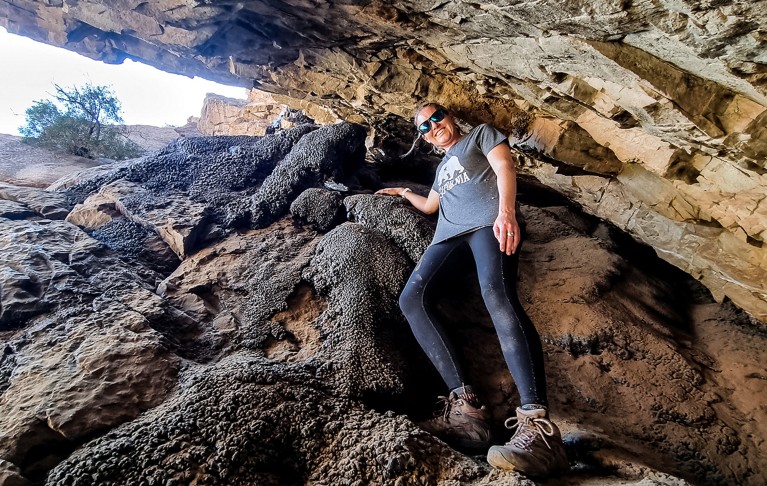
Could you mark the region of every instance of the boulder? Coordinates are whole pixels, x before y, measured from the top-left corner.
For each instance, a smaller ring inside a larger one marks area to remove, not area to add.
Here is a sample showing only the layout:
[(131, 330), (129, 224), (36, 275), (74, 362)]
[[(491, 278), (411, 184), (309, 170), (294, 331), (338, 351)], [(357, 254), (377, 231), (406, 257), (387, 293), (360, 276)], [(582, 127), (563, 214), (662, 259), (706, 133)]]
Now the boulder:
[(333, 228), (342, 220), (343, 216), (341, 212), (343, 198), (339, 192), (318, 188), (309, 188), (303, 192), (291, 203), (290, 210), (292, 215), (310, 224), (319, 231), (327, 231)]

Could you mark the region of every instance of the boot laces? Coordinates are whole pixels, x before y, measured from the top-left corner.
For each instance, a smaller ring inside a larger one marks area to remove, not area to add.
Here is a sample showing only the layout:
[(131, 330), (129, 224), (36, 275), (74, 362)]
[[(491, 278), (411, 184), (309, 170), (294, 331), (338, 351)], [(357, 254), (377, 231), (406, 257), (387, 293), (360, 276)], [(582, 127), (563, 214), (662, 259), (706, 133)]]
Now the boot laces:
[(454, 413), (453, 409), (459, 407), (466, 403), (471, 404), (477, 397), (473, 394), (467, 394), (465, 395), (443, 396), (439, 396), (436, 409), (438, 410), (441, 408), (441, 412), (434, 413), (436, 417), (441, 416), (443, 420), (448, 421), (451, 414), (462, 415), (460, 411), (456, 409)]
[(436, 410), (443, 409), (440, 411), (435, 411), (435, 417), (439, 417), (441, 416), (444, 421), (449, 421), (449, 416), (451, 411), (453, 407), (453, 401), (449, 397), (443, 396), (439, 396), (438, 399)]
[(512, 430), (517, 429), (508, 443), (520, 449), (529, 449), (536, 437), (540, 436), (546, 446), (551, 450), (551, 447), (546, 438), (554, 435), (553, 425), (550, 420), (543, 418), (524, 418), (512, 417), (506, 420), (504, 424), (506, 428)]

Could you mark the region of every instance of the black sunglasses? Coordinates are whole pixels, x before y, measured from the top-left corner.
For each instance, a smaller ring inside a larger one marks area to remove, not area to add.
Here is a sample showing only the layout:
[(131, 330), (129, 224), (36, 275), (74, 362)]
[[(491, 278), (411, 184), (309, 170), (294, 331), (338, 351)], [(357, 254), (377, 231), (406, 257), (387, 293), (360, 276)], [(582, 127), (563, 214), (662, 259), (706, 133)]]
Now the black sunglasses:
[(442, 121), (445, 117), (445, 113), (442, 109), (438, 109), (426, 120), (417, 127), (417, 129), (420, 133), (424, 135), (428, 133), (432, 128), (432, 122), (437, 123)]

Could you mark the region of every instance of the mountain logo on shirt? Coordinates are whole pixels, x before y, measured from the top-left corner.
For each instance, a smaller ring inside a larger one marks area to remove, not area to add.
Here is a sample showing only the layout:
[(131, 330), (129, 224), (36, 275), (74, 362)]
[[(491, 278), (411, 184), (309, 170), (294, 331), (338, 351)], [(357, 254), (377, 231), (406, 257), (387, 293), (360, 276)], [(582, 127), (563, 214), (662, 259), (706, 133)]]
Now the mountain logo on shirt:
[(440, 196), (442, 196), (456, 186), (469, 181), (469, 177), (465, 169), (461, 164), (457, 156), (451, 156), (445, 164), (441, 168), (438, 175), (438, 184)]

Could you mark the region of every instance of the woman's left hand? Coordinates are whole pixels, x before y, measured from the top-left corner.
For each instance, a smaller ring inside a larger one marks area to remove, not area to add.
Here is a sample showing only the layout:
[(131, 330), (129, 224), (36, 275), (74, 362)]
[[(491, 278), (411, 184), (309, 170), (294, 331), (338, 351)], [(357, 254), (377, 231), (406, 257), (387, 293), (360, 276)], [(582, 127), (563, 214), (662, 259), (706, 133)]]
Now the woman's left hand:
[(398, 187), (394, 187), (390, 188), (384, 188), (379, 190), (374, 194), (381, 194), (397, 196), (403, 196), (403, 192), (406, 188)]
[(495, 221), (493, 226), (494, 234), (500, 245), (500, 251), (507, 255), (511, 255), (516, 252), (518, 246), (521, 240), (520, 229), (514, 213), (501, 212)]

